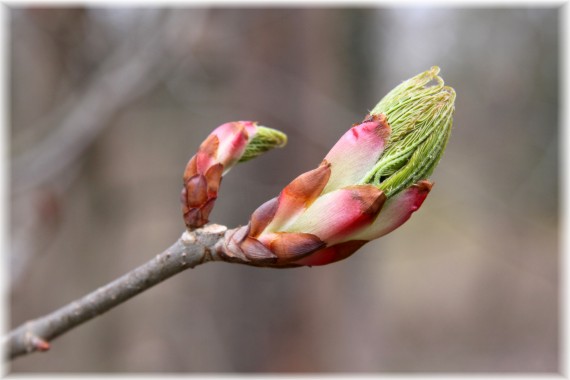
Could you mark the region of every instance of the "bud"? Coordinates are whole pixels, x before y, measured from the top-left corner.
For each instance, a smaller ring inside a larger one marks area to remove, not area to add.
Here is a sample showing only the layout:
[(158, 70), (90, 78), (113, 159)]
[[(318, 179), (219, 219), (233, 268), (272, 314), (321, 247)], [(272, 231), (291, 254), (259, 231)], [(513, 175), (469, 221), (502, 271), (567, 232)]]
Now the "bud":
[(222, 175), (226, 174), (236, 163), (249, 160), (273, 148), (285, 146), (287, 140), (286, 135), (276, 130), (265, 127), (259, 126), (255, 122), (247, 121), (238, 121), (223, 124), (215, 129), (200, 146), (197, 153), (191, 158), (186, 167), (183, 177), (184, 186), (181, 195), (181, 200), (184, 219), (187, 228), (191, 229), (200, 227), (207, 223), (209, 214), (213, 208), (221, 181)]
[(228, 238), (224, 255), (226, 259), (260, 266), (287, 267), (328, 264), (348, 257), (367, 242), (391, 232), (405, 222), (421, 205), (432, 188), (432, 183), (427, 180), (442, 156), (450, 134), (454, 109), (455, 92), (438, 76), (439, 68), (435, 67), (402, 83), (385, 96), (363, 121), (346, 132), (326, 156), (319, 167), (298, 177), (285, 187), (278, 196), (262, 205), (254, 212), (248, 225), (232, 231)]

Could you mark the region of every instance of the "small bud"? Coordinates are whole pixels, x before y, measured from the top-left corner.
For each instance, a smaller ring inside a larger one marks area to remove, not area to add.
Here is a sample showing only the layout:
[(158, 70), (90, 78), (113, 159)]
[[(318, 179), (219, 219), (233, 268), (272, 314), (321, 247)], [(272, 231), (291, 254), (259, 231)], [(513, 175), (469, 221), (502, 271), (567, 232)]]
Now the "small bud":
[(32, 331), (27, 331), (24, 338), (25, 339), (27, 348), (29, 352), (38, 351), (48, 351), (51, 347), (49, 342), (31, 332)]
[(278, 131), (265, 127), (258, 126), (256, 122), (246, 121), (240, 121), (226, 123), (216, 128), (199, 147), (198, 151), (187, 164), (183, 177), (184, 186), (181, 193), (181, 201), (184, 220), (188, 229), (199, 228), (207, 223), (209, 215), (213, 208), (218, 192), (222, 176), (228, 172), (236, 163), (249, 160), (275, 147), (281, 147), (285, 145), (287, 140), (285, 135)]
[(347, 131), (327, 155), (319, 167), (298, 177), (285, 187), (277, 197), (265, 203), (254, 212), (249, 225), (229, 236), (225, 255), (233, 260), (241, 260), (251, 265), (281, 267), (328, 264), (348, 257), (367, 242), (391, 232), (409, 219), (412, 213), (418, 210), (432, 188), (432, 184), (428, 179), (442, 155), (450, 135), (454, 108), (455, 92), (438, 76), (439, 68), (434, 67), (398, 86), (382, 99), (364, 120)]

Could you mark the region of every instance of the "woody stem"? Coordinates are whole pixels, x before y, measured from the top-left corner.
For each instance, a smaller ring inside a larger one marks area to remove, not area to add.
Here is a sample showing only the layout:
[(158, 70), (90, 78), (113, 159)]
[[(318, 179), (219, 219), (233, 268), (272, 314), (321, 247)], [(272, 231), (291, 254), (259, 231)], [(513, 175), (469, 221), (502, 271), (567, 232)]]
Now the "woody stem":
[(14, 329), (5, 336), (3, 342), (5, 351), (10, 359), (37, 351), (45, 351), (49, 349), (51, 340), (107, 311), (178, 273), (206, 262), (218, 259), (217, 251), (222, 244), (227, 230), (225, 226), (212, 224), (190, 232), (185, 232), (173, 245), (144, 264), (113, 281), (45, 316), (29, 321)]

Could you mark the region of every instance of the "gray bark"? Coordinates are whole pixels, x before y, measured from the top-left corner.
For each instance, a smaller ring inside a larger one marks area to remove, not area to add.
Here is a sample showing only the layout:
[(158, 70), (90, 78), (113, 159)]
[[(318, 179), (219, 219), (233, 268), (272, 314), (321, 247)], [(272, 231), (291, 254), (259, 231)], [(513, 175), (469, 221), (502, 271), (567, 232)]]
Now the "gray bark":
[(170, 247), (146, 263), (106, 285), (101, 287), (89, 294), (45, 316), (27, 322), (8, 333), (4, 340), (4, 347), (10, 359), (37, 351), (47, 351), (50, 346), (49, 342), (73, 328), (82, 324), (124, 302), (142, 292), (180, 272), (206, 262), (218, 259), (217, 251), (223, 247), (224, 235), (227, 230), (225, 226), (212, 224), (191, 232), (184, 232), (180, 238)]

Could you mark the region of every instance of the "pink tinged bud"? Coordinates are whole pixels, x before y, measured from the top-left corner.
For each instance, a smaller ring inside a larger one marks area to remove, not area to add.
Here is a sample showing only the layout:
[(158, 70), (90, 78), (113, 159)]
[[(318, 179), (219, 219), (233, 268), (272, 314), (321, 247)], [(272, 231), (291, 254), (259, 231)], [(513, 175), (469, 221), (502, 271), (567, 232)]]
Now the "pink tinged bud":
[(389, 233), (403, 224), (411, 217), (412, 213), (418, 210), (429, 193), (433, 184), (426, 180), (422, 180), (396, 195), (388, 200), (382, 209), (375, 221), (368, 227), (362, 230), (352, 237), (356, 240), (373, 240)]
[(389, 138), (391, 130), (384, 114), (379, 115), (370, 116), (360, 124), (353, 127), (347, 131), (328, 153), (325, 160), (331, 164), (331, 176), (324, 190), (325, 193), (347, 186), (359, 183), (377, 162), (385, 147)]
[(247, 121), (225, 123), (214, 130), (199, 147), (198, 151), (187, 164), (183, 177), (184, 187), (181, 194), (183, 217), (188, 228), (196, 228), (208, 223), (208, 217), (214, 206), (221, 181), (222, 175), (241, 159), (247, 147), (249, 141), (256, 133), (258, 127), (255, 123)]
[(328, 193), (319, 197), (285, 232), (301, 232), (316, 235), (330, 246), (348, 240), (354, 240), (351, 235), (372, 223), (380, 211), (386, 199), (382, 191), (371, 185), (355, 185)]

